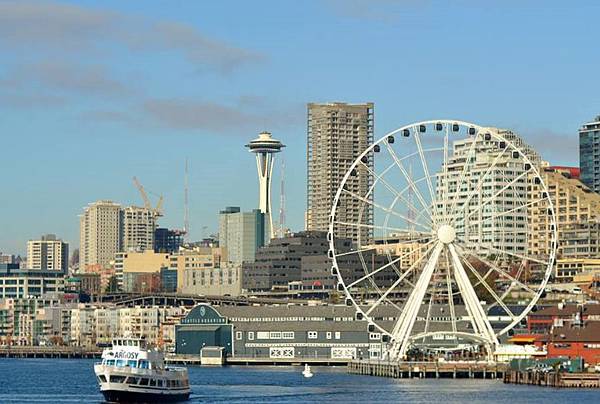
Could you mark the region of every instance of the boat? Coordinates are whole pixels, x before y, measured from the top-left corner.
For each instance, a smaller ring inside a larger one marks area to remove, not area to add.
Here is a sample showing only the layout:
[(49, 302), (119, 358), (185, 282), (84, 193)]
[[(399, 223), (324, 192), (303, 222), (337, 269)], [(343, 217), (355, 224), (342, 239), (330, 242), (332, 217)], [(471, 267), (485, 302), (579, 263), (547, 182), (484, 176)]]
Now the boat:
[(102, 362), (94, 364), (94, 369), (102, 394), (107, 402), (178, 402), (188, 400), (190, 393), (189, 377), (187, 369), (182, 367), (166, 367), (164, 359), (164, 353), (155, 348), (150, 348), (144, 338), (115, 338), (112, 342), (112, 346), (103, 350)]
[(305, 367), (302, 373), (305, 378), (309, 378), (313, 376), (313, 374), (309, 365), (307, 364), (305, 364)]

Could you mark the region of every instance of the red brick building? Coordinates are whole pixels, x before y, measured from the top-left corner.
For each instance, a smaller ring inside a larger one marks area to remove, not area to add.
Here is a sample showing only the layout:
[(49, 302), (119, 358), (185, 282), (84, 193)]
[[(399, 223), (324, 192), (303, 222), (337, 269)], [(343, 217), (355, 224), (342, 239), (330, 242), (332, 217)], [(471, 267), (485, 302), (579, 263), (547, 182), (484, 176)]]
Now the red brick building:
[(579, 311), (580, 317), (583, 321), (589, 321), (600, 320), (600, 304), (592, 304), (581, 306), (574, 304), (564, 305), (566, 304), (559, 304), (542, 308), (535, 312), (530, 312), (527, 317), (527, 323), (528, 333), (532, 335), (538, 335), (543, 336), (548, 334), (555, 323), (556, 325), (556, 320), (570, 321), (574, 319)]
[(562, 357), (571, 359), (582, 357), (586, 363), (591, 365), (600, 364), (600, 321), (593, 321), (581, 322), (581, 325), (576, 325), (578, 322), (569, 321), (560, 326), (554, 326), (549, 334), (539, 338), (535, 344), (546, 349), (548, 358)]

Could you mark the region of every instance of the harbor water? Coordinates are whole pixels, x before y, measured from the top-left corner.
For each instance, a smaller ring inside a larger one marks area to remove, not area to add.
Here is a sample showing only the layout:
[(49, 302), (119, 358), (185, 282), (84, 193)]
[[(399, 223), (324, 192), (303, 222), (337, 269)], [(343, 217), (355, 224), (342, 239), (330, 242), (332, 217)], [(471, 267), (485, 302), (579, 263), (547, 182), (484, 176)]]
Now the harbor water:
[[(266, 402), (275, 403), (307, 402), (311, 403), (335, 401), (349, 403), (389, 402), (426, 403), (523, 403), (600, 402), (600, 390), (560, 389), (504, 384), (498, 380), (448, 379), (393, 379), (347, 374), (345, 367), (330, 368), (324, 367), (312, 367), (314, 377), (307, 379), (302, 376), (303, 367), (259, 367), (231, 366), (222, 368), (190, 367), (189, 372), (192, 394), (190, 402), (217, 402), (240, 403)], [(0, 403), (99, 403), (103, 401), (93, 373), (93, 360), (45, 359), (0, 359)]]

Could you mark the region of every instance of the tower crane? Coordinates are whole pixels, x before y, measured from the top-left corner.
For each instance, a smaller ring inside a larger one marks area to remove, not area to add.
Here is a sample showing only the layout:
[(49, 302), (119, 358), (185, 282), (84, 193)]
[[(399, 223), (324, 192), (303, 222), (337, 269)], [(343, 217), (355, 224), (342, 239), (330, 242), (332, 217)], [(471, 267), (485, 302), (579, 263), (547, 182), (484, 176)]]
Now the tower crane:
[(134, 175), (133, 181), (141, 196), (144, 203), (144, 207), (154, 213), (155, 216), (159, 217), (163, 215), (162, 207), (164, 198), (160, 194), (156, 207), (152, 207), (152, 205), (149, 199), (145, 189), (138, 179)]

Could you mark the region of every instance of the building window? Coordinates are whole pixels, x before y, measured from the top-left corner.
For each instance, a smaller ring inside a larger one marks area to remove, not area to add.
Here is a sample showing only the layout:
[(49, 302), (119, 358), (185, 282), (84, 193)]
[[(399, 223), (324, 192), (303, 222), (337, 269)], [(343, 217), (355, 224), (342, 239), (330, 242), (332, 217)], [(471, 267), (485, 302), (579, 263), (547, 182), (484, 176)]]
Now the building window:
[(308, 339), (317, 339), (318, 337), (318, 332), (316, 331), (308, 331)]
[(381, 334), (379, 333), (370, 333), (369, 338), (371, 340), (380, 340), (381, 338)]
[(242, 333), (241, 331), (237, 331), (236, 334), (236, 340), (241, 340), (242, 338)]
[(282, 333), (282, 339), (294, 339), (295, 337), (295, 335), (293, 331), (285, 331), (283, 332)]
[(281, 332), (270, 332), (270, 334), (269, 338), (272, 339), (281, 339)]
[(252, 331), (248, 332), (248, 340), (254, 340), (254, 333), (255, 332)]
[(327, 332), (326, 335), (326, 339), (331, 339), (332, 337), (332, 332)]
[(337, 340), (341, 339), (341, 332), (337, 331), (339, 332), (335, 332), (335, 339), (339, 339)]

